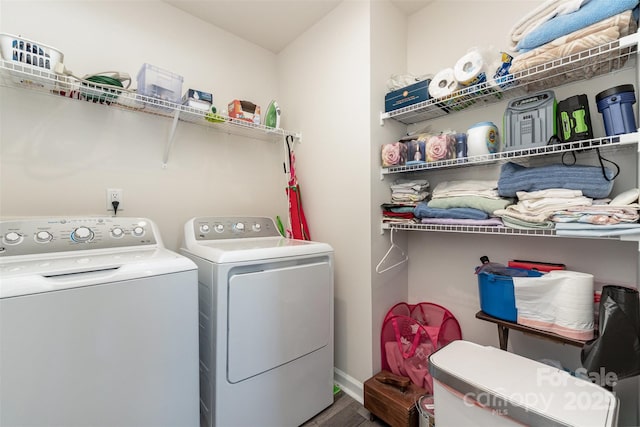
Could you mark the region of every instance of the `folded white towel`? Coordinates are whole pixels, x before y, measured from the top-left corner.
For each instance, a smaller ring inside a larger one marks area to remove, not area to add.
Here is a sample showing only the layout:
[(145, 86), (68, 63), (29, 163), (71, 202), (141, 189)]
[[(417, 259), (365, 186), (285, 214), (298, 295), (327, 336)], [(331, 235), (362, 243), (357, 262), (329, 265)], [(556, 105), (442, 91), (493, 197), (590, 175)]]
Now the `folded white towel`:
[(558, 188), (556, 189), (550, 189), (534, 191), (530, 192), (520, 191), (516, 192), (517, 200), (528, 200), (544, 198), (571, 198), (584, 196), (583, 195), (581, 190), (575, 190)]
[(447, 181), (437, 184), (432, 193), (433, 193), (432, 198), (436, 198), (462, 196), (470, 196), (472, 195), (498, 199), (500, 198), (497, 191), (497, 180), (461, 180), (457, 181)]

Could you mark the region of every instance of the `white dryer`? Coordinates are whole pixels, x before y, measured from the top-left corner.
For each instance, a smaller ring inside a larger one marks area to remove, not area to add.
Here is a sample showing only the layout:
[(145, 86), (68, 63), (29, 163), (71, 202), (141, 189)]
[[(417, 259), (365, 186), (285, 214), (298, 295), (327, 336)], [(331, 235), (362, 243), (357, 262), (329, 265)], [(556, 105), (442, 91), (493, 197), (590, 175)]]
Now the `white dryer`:
[(197, 426), (199, 418), (198, 367), (197, 279), (196, 266), (188, 259), (164, 248), (156, 226), (149, 219), (120, 217), (90, 218), (64, 218), (11, 220), (0, 221), (0, 426), (136, 426)]
[(296, 240), (281, 237), (272, 219), (260, 217), (199, 217), (186, 222), (181, 253), (192, 259), (198, 266), (200, 317), (200, 369), (201, 427), (233, 427), (289, 427), (298, 426), (333, 403), (333, 249), (325, 243)]

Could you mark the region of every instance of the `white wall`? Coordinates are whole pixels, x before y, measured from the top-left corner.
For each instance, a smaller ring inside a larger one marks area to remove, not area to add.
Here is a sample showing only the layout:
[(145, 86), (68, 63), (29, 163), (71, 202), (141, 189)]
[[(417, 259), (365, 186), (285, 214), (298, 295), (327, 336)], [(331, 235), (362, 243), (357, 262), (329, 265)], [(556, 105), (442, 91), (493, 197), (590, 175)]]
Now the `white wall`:
[[(211, 215), (258, 215), (287, 217), (282, 144), (232, 136), (195, 125), (180, 122), (166, 170), (160, 166), (171, 126), (171, 119), (112, 109), (79, 101), (72, 101), (5, 87), (0, 89), (0, 216), (106, 215), (106, 188), (123, 188), (122, 215), (148, 217), (159, 225), (166, 246), (177, 250), (183, 224), (189, 217)], [(277, 97), (276, 55), (184, 13), (161, 1), (129, 2), (95, 1), (3, 1), (0, 5), (0, 27), (2, 32), (16, 34), (55, 47), (64, 53), (66, 67), (78, 75), (114, 70), (128, 72), (135, 81), (139, 68), (146, 62), (184, 76), (184, 89), (190, 87), (212, 92), (215, 104), (221, 111), (231, 99), (248, 99), (266, 108), (270, 100)], [(283, 128), (288, 125), (287, 105), (283, 105)]]
[[(373, 372), (379, 372), (381, 363), (380, 334), (384, 317), (391, 306), (402, 301), (408, 301), (407, 264), (377, 274), (376, 266), (380, 263), (380, 272), (402, 260), (401, 253), (396, 249), (391, 251), (388, 258), (382, 259), (390, 247), (389, 232), (382, 234), (380, 229), (381, 213), (380, 204), (389, 202), (391, 195), (389, 185), (393, 178), (382, 180), (379, 174), (382, 144), (395, 140), (405, 131), (403, 124), (388, 120), (381, 126), (379, 118), (384, 109), (384, 97), (387, 92), (386, 80), (393, 74), (400, 75), (406, 73), (405, 65), (407, 61), (406, 39), (407, 18), (392, 2), (380, 0), (372, 2), (371, 13), (371, 107), (370, 127), (371, 131), (371, 156), (372, 172), (370, 176), (370, 186), (373, 193), (370, 206), (372, 222), (370, 233), (372, 237), (371, 246), (372, 269), (371, 273), (372, 301), (371, 331), (373, 351)], [(406, 250), (406, 238), (401, 233), (394, 235), (394, 240)]]
[(297, 148), (298, 175), (312, 238), (330, 243), (335, 248), (335, 367), (360, 382), (371, 376), (371, 338), (370, 334), (371, 308), (370, 248), (371, 234), (369, 178), (371, 174), (369, 118), (370, 104), (369, 3), (359, 1), (345, 1), (280, 53), (278, 59), (278, 73), (280, 80), (280, 97), (290, 110), (292, 127), (302, 132), (303, 141)]

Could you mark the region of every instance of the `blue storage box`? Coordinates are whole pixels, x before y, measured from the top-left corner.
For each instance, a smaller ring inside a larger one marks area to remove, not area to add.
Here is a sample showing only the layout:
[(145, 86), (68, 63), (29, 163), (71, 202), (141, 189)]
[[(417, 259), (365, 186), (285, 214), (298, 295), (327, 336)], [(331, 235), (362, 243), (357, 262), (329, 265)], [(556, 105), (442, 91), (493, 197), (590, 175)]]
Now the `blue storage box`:
[[(478, 276), (479, 295), (481, 310), (491, 316), (504, 320), (513, 322), (517, 322), (517, 310), (515, 304), (515, 300), (513, 280), (512, 276), (499, 275), (485, 272), (480, 272)], [(530, 270), (514, 268), (506, 268), (506, 272), (515, 274), (525, 272), (528, 277), (539, 277), (544, 274), (535, 270)]]
[(636, 101), (633, 84), (626, 84), (611, 88), (597, 94), (596, 99), (598, 111), (602, 114), (605, 128), (605, 132), (607, 136), (611, 136), (628, 133), (633, 133), (637, 130), (633, 105)]
[(385, 95), (385, 112), (387, 112), (401, 108), (430, 99), (428, 91), (428, 87), (431, 80), (429, 79), (424, 80), (394, 91), (390, 92)]

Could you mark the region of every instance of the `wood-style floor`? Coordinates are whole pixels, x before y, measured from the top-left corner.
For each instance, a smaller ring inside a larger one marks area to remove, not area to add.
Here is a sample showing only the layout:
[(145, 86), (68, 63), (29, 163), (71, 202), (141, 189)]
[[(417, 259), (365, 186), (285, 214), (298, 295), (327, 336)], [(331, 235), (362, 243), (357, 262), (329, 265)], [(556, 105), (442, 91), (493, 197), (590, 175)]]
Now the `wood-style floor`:
[(340, 390), (334, 397), (334, 403), (322, 412), (302, 425), (301, 427), (388, 427), (387, 424), (378, 419), (371, 421), (369, 412), (357, 401)]

